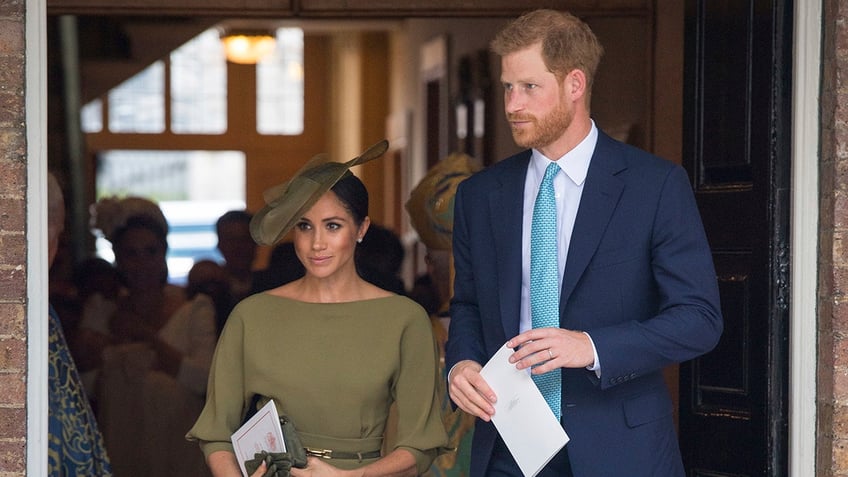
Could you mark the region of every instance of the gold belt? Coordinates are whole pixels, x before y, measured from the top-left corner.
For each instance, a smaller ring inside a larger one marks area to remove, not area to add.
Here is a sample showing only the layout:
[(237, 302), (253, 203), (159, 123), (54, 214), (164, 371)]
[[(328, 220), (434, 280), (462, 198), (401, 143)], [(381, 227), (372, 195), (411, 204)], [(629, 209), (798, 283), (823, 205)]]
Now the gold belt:
[(329, 459), (357, 459), (360, 463), (365, 459), (371, 459), (381, 457), (381, 451), (379, 450), (364, 452), (350, 452), (336, 451), (329, 449), (321, 449), (309, 447), (305, 447), (306, 455)]

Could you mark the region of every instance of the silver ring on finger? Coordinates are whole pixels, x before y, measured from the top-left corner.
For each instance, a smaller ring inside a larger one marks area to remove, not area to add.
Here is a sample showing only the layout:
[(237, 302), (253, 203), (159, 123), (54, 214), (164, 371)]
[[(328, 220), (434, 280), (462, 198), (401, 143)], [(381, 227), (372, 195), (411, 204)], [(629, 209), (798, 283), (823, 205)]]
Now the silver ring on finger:
[(554, 359), (554, 357), (550, 348), (547, 349), (550, 359), (552, 359), (550, 360)]

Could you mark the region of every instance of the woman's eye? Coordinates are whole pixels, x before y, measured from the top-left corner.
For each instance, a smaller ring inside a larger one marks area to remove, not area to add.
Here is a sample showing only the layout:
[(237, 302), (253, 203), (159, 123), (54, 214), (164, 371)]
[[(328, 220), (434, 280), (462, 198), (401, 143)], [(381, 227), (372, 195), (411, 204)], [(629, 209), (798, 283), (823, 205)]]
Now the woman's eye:
[(296, 228), (299, 230), (304, 231), (309, 229), (310, 227), (308, 223), (304, 222), (301, 222), (296, 224)]
[(341, 226), (340, 224), (332, 222), (328, 223), (327, 224), (327, 229), (330, 230), (337, 230), (342, 227)]

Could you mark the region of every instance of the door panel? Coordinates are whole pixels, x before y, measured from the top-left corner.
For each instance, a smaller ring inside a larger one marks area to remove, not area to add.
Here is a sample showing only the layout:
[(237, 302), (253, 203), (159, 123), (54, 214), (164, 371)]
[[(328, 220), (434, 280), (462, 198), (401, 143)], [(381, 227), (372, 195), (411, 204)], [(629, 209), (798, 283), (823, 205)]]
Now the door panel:
[(724, 334), (715, 351), (681, 366), (680, 439), (688, 476), (778, 476), (787, 474), (788, 294), (789, 219), (788, 194), (790, 162), (789, 119), (791, 48), (791, 2), (754, 0), (738, 1), (686, 0), (685, 20), (684, 107), (684, 163), (691, 177), (715, 261), (725, 323)]

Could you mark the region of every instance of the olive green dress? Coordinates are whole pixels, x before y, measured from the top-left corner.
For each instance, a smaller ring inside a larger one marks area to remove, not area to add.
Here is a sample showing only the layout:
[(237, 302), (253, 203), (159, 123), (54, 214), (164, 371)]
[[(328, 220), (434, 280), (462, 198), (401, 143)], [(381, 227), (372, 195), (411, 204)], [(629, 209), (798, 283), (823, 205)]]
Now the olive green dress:
[[(407, 449), (415, 457), (419, 473), (423, 473), (447, 444), (447, 436), (441, 419), (437, 349), (427, 314), (420, 306), (405, 297), (395, 296), (345, 303), (308, 303), (262, 293), (241, 301), (228, 319), (217, 346), (209, 381), (207, 401), (199, 418), (186, 437), (199, 441), (205, 455), (221, 450), (232, 451), (230, 436), (240, 426), (245, 408), (255, 393), (274, 399), (279, 412), (291, 417), (305, 446), (345, 452), (367, 452), (381, 449), (389, 408), (394, 400), (398, 405), (398, 424), (395, 448)], [(329, 463), (341, 468), (354, 468), (373, 461), (330, 459)]]

